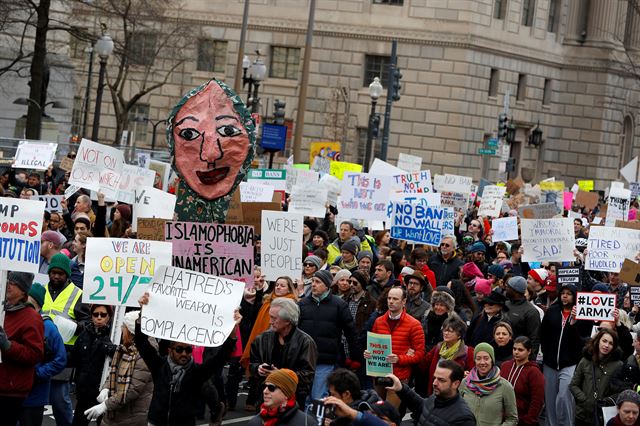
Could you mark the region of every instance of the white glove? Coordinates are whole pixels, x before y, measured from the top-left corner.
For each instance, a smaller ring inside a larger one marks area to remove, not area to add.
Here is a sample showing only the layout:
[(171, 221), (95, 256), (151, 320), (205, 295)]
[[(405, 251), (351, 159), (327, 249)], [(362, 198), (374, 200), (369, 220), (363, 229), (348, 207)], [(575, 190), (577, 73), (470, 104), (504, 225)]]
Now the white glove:
[(107, 410), (107, 407), (105, 402), (103, 402), (90, 408), (84, 412), (84, 413), (88, 420), (95, 420), (99, 417), (103, 415)]
[(109, 397), (109, 390), (107, 389), (102, 389), (100, 393), (96, 399), (99, 403), (105, 402)]

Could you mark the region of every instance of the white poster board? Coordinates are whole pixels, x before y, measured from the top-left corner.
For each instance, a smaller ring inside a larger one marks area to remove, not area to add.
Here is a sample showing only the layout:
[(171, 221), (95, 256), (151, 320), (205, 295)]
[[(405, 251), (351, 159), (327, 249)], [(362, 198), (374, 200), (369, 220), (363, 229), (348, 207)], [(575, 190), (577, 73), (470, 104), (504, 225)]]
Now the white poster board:
[(409, 154), (403, 153), (399, 153), (397, 163), (397, 167), (408, 172), (417, 172), (421, 170), (422, 164), (422, 157), (416, 156)]
[(295, 213), (263, 210), (261, 221), (261, 262), (262, 272), (268, 280), (275, 281), (277, 277), (288, 276), (294, 279), (301, 277), (302, 271), (303, 215)]
[(567, 262), (576, 260), (573, 254), (575, 247), (575, 237), (573, 229), (573, 220), (569, 218), (554, 218), (550, 219), (521, 219), (521, 231), (522, 245), (524, 252), (522, 257), (522, 261), (527, 262)]
[(135, 198), (132, 223), (132, 230), (137, 232), (137, 218), (158, 218), (172, 220), (174, 216), (175, 205), (176, 201), (176, 196), (155, 188), (146, 186), (148, 187), (140, 187), (134, 190)]
[(319, 188), (316, 186), (309, 186), (295, 185), (292, 190), (289, 204), (288, 211), (292, 213), (298, 213), (306, 216), (313, 217), (324, 218), (326, 212), (327, 190), (324, 188)]
[(45, 202), (45, 211), (51, 212), (61, 212), (63, 211), (61, 203), (63, 196), (61, 195), (39, 195), (35, 196), (31, 196), (31, 200), (41, 201)]
[(491, 225), (493, 232), (492, 240), (493, 242), (518, 240), (518, 218), (514, 216), (515, 217), (510, 217), (495, 219), (492, 221)]
[(246, 182), (240, 182), (240, 190), (241, 202), (271, 202), (273, 198), (274, 188), (273, 186), (256, 183), (256, 181), (250, 181)]
[(484, 186), (484, 189), (480, 205), (478, 212), (478, 216), (487, 217), (499, 217), (501, 213), (504, 195), (506, 191), (506, 187), (493, 185)]
[(579, 320), (606, 321), (615, 321), (614, 312), (616, 305), (617, 294), (612, 294), (585, 292), (578, 292), (576, 300), (576, 319)]
[(300, 169), (292, 167), (286, 167), (286, 192), (290, 194), (292, 190), (295, 185), (312, 186), (317, 187), (319, 176), (318, 172), (312, 170), (308, 170)]
[(45, 202), (15, 198), (0, 198), (0, 268), (4, 270), (37, 273), (39, 269), (40, 259), (41, 233), (44, 218)]
[(613, 182), (611, 185), (607, 202), (607, 210), (605, 222), (606, 226), (615, 226), (615, 221), (618, 220), (627, 221), (628, 217), (630, 202), (631, 192), (629, 189), (625, 189), (620, 182)]
[(57, 143), (45, 143), (25, 141), (20, 141), (18, 145), (12, 166), (14, 168), (22, 168), (40, 170), (47, 170), (48, 168), (53, 162), (57, 148)]
[(429, 170), (415, 172), (393, 176), (393, 189), (395, 192), (412, 193), (429, 193), (433, 192), (431, 178), (431, 174)]
[(591, 226), (589, 234), (587, 255), (585, 259), (585, 269), (612, 272), (620, 272), (623, 263), (625, 258), (634, 259), (640, 248), (640, 230), (603, 226)]
[(375, 220), (385, 220), (387, 217), (386, 211), (388, 204), (389, 195), (391, 192), (391, 177), (364, 173), (345, 173), (343, 178), (341, 194), (338, 204), (338, 208), (340, 215), (356, 219)]
[(124, 164), (124, 159), (123, 152), (116, 148), (100, 144), (86, 139), (82, 139), (73, 167), (70, 173), (69, 184), (77, 187), (95, 191), (102, 191), (107, 198), (116, 198), (120, 180)]
[(334, 176), (326, 174), (321, 177), (319, 183), (321, 188), (327, 189), (327, 202), (332, 206), (337, 207), (338, 197), (340, 194), (342, 182)]

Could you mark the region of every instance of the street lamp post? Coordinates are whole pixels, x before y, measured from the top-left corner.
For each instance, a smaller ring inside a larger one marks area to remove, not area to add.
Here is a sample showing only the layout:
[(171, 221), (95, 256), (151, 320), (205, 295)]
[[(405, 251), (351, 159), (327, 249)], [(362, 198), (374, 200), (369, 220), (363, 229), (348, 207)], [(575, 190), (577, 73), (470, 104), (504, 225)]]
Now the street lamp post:
[[(258, 96), (259, 87), (266, 75), (266, 66), (262, 60), (261, 56), (259, 49), (257, 52), (257, 57), (250, 66), (250, 60), (246, 55), (243, 61), (243, 86), (248, 85), (248, 90), (247, 105), (251, 105), (251, 113), (258, 113), (260, 100)], [(249, 74), (247, 78), (247, 73)]]
[(95, 51), (100, 58), (99, 78), (96, 98), (96, 102), (92, 132), (92, 140), (97, 142), (98, 136), (102, 98), (104, 87), (104, 82), (106, 70), (106, 66), (108, 58), (113, 51), (114, 47), (113, 41), (108, 34), (104, 34), (95, 44)]
[(149, 123), (151, 123), (153, 128), (152, 135), (151, 150), (155, 149), (156, 140), (156, 136), (157, 126), (162, 123), (167, 123), (167, 119), (160, 120), (155, 122), (147, 118), (143, 119)]
[(371, 98), (371, 112), (370, 112), (366, 146), (365, 149), (365, 156), (363, 164), (364, 166), (365, 172), (368, 172), (370, 166), (373, 147), (373, 139), (379, 124), (379, 117), (376, 115), (375, 110), (378, 99), (382, 93), (383, 89), (379, 77), (375, 77), (369, 86), (369, 94)]

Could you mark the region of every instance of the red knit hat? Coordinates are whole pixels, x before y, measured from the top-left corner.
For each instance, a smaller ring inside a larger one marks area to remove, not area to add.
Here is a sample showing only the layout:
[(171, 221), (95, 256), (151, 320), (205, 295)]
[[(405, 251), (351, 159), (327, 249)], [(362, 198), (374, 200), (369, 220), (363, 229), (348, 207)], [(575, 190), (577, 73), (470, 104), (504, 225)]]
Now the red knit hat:
[(555, 275), (551, 274), (549, 274), (547, 280), (546, 278), (545, 286), (546, 290), (550, 292), (556, 291), (557, 287), (557, 279)]
[(533, 269), (529, 271), (528, 275), (538, 282), (541, 286), (545, 286), (545, 283), (549, 275), (548, 271), (546, 269), (540, 268), (536, 268), (538, 269)]

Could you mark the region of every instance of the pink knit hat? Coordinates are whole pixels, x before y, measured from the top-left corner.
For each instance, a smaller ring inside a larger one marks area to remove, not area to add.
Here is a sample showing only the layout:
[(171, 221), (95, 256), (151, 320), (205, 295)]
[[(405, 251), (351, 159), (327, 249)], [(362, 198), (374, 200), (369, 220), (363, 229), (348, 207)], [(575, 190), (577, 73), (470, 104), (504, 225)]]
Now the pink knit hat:
[(487, 297), (491, 292), (491, 286), (492, 280), (490, 280), (482, 278), (476, 278), (475, 283), (475, 292), (483, 294)]
[(468, 262), (463, 265), (462, 269), (462, 273), (468, 277), (471, 277), (484, 278), (484, 276), (481, 271), (475, 263), (471, 262)]

